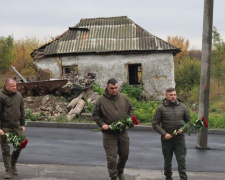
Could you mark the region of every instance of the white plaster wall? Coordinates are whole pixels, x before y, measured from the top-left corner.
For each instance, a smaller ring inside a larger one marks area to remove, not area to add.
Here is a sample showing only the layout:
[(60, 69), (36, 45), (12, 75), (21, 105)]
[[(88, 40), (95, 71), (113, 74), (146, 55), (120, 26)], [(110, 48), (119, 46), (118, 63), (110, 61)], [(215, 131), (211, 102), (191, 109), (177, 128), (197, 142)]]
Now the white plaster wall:
[(56, 58), (46, 58), (42, 59), (39, 59), (34, 61), (35, 65), (38, 65), (36, 66), (44, 70), (47, 69), (51, 71), (54, 76), (54, 78), (59, 78), (57, 79), (61, 78), (60, 75), (60, 70), (58, 64), (56, 60)]
[[(61, 57), (62, 64), (63, 66), (72, 65), (77, 65), (81, 76), (87, 75), (90, 72), (97, 73), (97, 77), (96, 81), (104, 88), (109, 78), (116, 78), (121, 86), (124, 83), (128, 83), (128, 70), (126, 64), (138, 63), (142, 63), (142, 80), (145, 90), (149, 96), (151, 96), (156, 99), (160, 99), (164, 98), (166, 88), (171, 87), (175, 87), (174, 76), (174, 61), (172, 53), (158, 53), (156, 54), (147, 54), (139, 55), (141, 54), (131, 55), (91, 55), (73, 56)], [(57, 78), (59, 75), (59, 70), (57, 70), (56, 63), (50, 58), (52, 68), (49, 70), (53, 71)], [(37, 63), (35, 60), (35, 62), (39, 67), (44, 68), (47, 64), (43, 60)], [(47, 60), (49, 61), (49, 57)]]
[(112, 78), (116, 78), (121, 86), (123, 82), (127, 82), (127, 73), (125, 63), (127, 63), (128, 62), (124, 60), (123, 56), (113, 55), (103, 56), (105, 55), (93, 55), (91, 56), (77, 56), (75, 61), (74, 57), (66, 57), (62, 58), (62, 63), (63, 65), (67, 64), (68, 66), (68, 62), (71, 62), (71, 64), (78, 65), (78, 68), (81, 76), (87, 75), (90, 72), (96, 73), (97, 77), (96, 82), (97, 82), (103, 87), (105, 87), (108, 80), (108, 79)]

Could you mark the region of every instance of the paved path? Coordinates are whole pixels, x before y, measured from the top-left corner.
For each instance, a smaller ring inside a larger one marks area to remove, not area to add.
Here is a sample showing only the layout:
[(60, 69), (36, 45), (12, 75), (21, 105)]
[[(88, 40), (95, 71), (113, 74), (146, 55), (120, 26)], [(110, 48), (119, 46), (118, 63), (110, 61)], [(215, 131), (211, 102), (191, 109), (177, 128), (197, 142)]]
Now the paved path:
[[(19, 176), (13, 176), (12, 180), (111, 180), (107, 175), (107, 171), (105, 167), (97, 166), (72, 166), (64, 165), (42, 164), (23, 164), (19, 163), (18, 166)], [(126, 168), (125, 172), (125, 176), (127, 180), (165, 180), (162, 171), (157, 170), (141, 169), (130, 168)], [(225, 180), (225, 173), (201, 172), (187, 172), (189, 180)], [(4, 174), (3, 163), (0, 163), (0, 180)], [(175, 171), (173, 176), (174, 180), (179, 180), (178, 173)]]
[[(104, 150), (102, 146), (102, 136), (101, 132), (95, 133), (91, 132), (90, 129), (83, 129), (31, 127), (27, 127), (26, 135), (29, 140), (28, 146), (22, 151), (19, 162), (18, 167), (20, 174), (18, 177), (14, 177), (14, 179), (28, 180), (45, 179), (47, 180), (62, 179), (68, 180), (73, 179), (77, 180), (102, 179), (108, 179), (105, 156)], [(162, 172), (163, 166), (163, 162), (160, 143), (159, 136), (156, 132), (148, 131), (130, 131), (130, 155), (125, 172), (125, 174), (128, 180), (137, 180), (164, 179)], [(191, 136), (186, 136), (188, 150), (187, 161), (187, 167), (189, 179), (198, 180), (224, 180), (225, 174), (225, 135), (221, 135), (209, 134), (208, 139), (209, 150), (200, 150), (195, 148), (196, 142), (196, 134), (192, 132)], [(174, 159), (173, 163), (175, 180), (179, 179), (176, 170), (177, 167)], [(0, 174), (5, 173), (2, 162), (0, 165)]]

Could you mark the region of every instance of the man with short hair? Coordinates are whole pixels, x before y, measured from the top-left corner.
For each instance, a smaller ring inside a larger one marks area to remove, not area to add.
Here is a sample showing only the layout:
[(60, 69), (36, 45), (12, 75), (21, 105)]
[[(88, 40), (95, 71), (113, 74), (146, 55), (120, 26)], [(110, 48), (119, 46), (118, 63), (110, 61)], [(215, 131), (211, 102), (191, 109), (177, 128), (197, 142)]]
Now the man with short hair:
[[(186, 164), (185, 160), (186, 156), (186, 145), (183, 131), (179, 129), (186, 123), (189, 123), (190, 119), (189, 113), (185, 105), (178, 100), (176, 94), (176, 88), (167, 88), (166, 91), (166, 97), (161, 105), (157, 109), (153, 119), (153, 127), (161, 136), (162, 151), (164, 158), (164, 175), (166, 176), (166, 180), (172, 180), (172, 161), (173, 153), (175, 154), (178, 165), (178, 170), (181, 180), (187, 180), (186, 168)], [(177, 131), (178, 135), (174, 136), (172, 135), (175, 129)]]
[(2, 136), (7, 132), (14, 133), (21, 136), (24, 133), (25, 129), (25, 115), (23, 99), (22, 95), (16, 90), (16, 82), (15, 80), (11, 78), (7, 78), (5, 82), (4, 88), (1, 90), (0, 95), (0, 128), (1, 144), (2, 154), (4, 165), (6, 169), (5, 179), (11, 179), (12, 175), (18, 175), (18, 173), (16, 167), (17, 160), (19, 156), (21, 150), (13, 151), (12, 155), (10, 155), (10, 147), (6, 141), (6, 136)]
[[(95, 104), (92, 116), (94, 121), (102, 128), (103, 136), (103, 146), (104, 146), (107, 158), (107, 164), (109, 175), (111, 178), (111, 180), (116, 180), (118, 175), (119, 180), (125, 180), (124, 171), (125, 165), (128, 159), (129, 149), (129, 137), (127, 131), (122, 134), (117, 134), (109, 128), (109, 125), (119, 120), (125, 119), (127, 115), (132, 116), (133, 114), (133, 108), (128, 98), (124, 94), (120, 93), (119, 94), (118, 83), (116, 79), (110, 79), (107, 83), (107, 87), (103, 95), (99, 97)], [(119, 158), (117, 162), (117, 154)]]

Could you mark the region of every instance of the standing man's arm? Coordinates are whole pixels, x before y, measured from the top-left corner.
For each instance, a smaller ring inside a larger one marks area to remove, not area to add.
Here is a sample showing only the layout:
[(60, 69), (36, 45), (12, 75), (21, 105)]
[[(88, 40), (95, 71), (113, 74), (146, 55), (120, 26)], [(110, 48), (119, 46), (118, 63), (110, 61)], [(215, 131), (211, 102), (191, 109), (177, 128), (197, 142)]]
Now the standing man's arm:
[(130, 116), (134, 115), (134, 109), (129, 99), (127, 98), (129, 106), (128, 114), (126, 114)]
[(22, 97), (20, 105), (21, 118), (20, 119), (20, 124), (22, 128), (23, 132), (25, 132), (25, 115), (24, 102)]
[(93, 109), (92, 116), (93, 121), (95, 121), (97, 125), (104, 129), (105, 130), (109, 129), (108, 128), (108, 125), (105, 124), (103, 120), (101, 115), (101, 111), (100, 106), (101, 106), (99, 101), (97, 100), (95, 104)]
[(153, 124), (152, 122), (153, 127), (159, 134), (166, 139), (170, 139), (173, 137), (163, 129), (160, 123), (161, 123), (161, 117), (162, 119), (161, 112), (160, 108), (159, 107), (156, 111), (156, 112), (153, 118)]

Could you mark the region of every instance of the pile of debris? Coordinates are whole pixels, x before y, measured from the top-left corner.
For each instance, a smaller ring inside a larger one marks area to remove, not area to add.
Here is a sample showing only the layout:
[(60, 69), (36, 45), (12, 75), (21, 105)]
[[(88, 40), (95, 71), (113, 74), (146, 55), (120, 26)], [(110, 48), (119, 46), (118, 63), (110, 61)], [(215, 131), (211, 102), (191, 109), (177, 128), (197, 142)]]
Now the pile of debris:
[(89, 88), (81, 93), (80, 95), (75, 98), (68, 104), (67, 109), (68, 111), (69, 109), (69, 114), (68, 112), (67, 117), (70, 121), (71, 120), (77, 115), (81, 115), (82, 112), (85, 112), (85, 109), (88, 107), (84, 105), (87, 105), (89, 103), (94, 104), (98, 97), (98, 93), (94, 92)]
[[(95, 81), (96, 77), (96, 73), (88, 73), (87, 76), (81, 77), (79, 75), (71, 73), (62, 79), (53, 79), (38, 81), (28, 81), (13, 67), (10, 68), (17, 74), (17, 76), (22, 80), (17, 83), (17, 90), (24, 96), (25, 108), (26, 110), (30, 110), (34, 115), (38, 115), (42, 112), (43, 116), (38, 116), (38, 120), (44, 120), (48, 121), (50, 119), (54, 119), (58, 116), (67, 116), (68, 120), (72, 121), (71, 120), (78, 115), (82, 115), (82, 114), (87, 108), (89, 104), (93, 104), (96, 100), (98, 98), (98, 94), (91, 89)], [(62, 101), (63, 95), (67, 95), (67, 99)], [(71, 99), (71, 102), (67, 102), (68, 99)], [(58, 97), (61, 96), (61, 98)]]
[(44, 114), (44, 116), (39, 116), (38, 120), (42, 121), (55, 120), (57, 116), (66, 116), (70, 121), (77, 116), (87, 116), (86, 112), (85, 114), (85, 108), (86, 110), (88, 104), (94, 104), (99, 95), (90, 88), (88, 88), (80, 93), (77, 97), (73, 98), (70, 102), (65, 98), (62, 96), (60, 97), (52, 95), (38, 96), (29, 96), (24, 98), (25, 109), (28, 110), (32, 111), (33, 114), (36, 115), (40, 114), (42, 111)]

